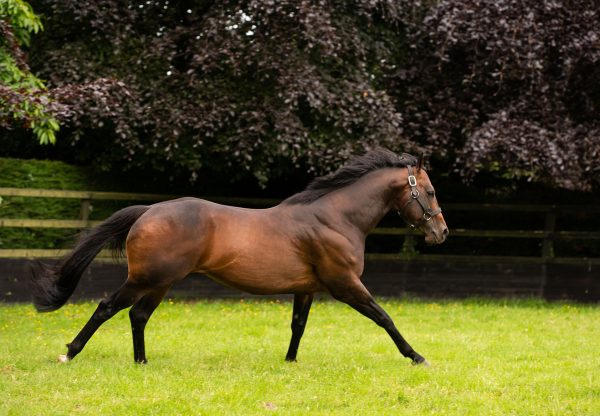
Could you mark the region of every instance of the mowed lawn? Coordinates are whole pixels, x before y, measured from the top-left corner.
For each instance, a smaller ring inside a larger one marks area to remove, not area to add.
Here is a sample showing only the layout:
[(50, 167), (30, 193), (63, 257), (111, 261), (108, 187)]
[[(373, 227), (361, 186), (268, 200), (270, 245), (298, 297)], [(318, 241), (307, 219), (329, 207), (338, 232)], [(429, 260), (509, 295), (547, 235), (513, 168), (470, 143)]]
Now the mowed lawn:
[(415, 367), (399, 355), (385, 331), (343, 304), (320, 300), (315, 300), (296, 363), (284, 362), (290, 334), (291, 302), (263, 301), (201, 301), (190, 303), (165, 301), (150, 320), (146, 333), (148, 365), (134, 365), (128, 316), (124, 311), (102, 326), (76, 360), (60, 365), (55, 359), (94, 311), (95, 303), (71, 304), (51, 314), (37, 314), (30, 305), (0, 305), (0, 414), (19, 415), (88, 414), (131, 414), (250, 415), (254, 414), (325, 415), (600, 415), (600, 306), (529, 301), (381, 301), (411, 345), (432, 363), (430, 368)]

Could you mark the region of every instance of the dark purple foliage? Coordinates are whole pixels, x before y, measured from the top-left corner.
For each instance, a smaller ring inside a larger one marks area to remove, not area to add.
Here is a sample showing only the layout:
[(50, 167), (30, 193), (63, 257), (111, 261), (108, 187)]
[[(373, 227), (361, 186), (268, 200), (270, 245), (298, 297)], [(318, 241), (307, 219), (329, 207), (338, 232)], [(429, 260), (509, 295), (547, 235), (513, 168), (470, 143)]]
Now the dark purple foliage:
[(123, 164), (169, 170), (195, 179), (202, 168), (239, 176), (253, 174), (262, 184), (301, 165), (319, 173), (332, 169), (351, 154), (379, 144), (400, 152), (429, 149), (435, 163), (454, 169), (468, 179), (483, 170), (508, 178), (524, 178), (566, 188), (588, 190), (600, 185), (600, 11), (599, 1), (526, 1), (504, 0), (400, 1), (209, 1), (205, 0), (103, 1), (48, 0), (31, 2), (35, 10), (46, 16), (44, 34), (34, 39), (30, 63), (35, 73), (49, 81), (56, 114), (67, 127), (59, 140), (76, 142), (79, 147), (98, 139), (106, 149), (93, 159), (106, 168)]
[(427, 143), (434, 152), (456, 160), (455, 165), (467, 178), (482, 170), (496, 171), (506, 177), (523, 177), (567, 188), (588, 190), (600, 184), (600, 70), (600, 2), (487, 0), (454, 0), (441, 2), (429, 12), (418, 31), (413, 34), (414, 54), (410, 65), (395, 77), (396, 91), (402, 91), (403, 114), (408, 125), (409, 136), (421, 143)]
[[(319, 172), (332, 168), (352, 154), (379, 144), (398, 149), (408, 149), (412, 146), (402, 135), (402, 118), (386, 91), (378, 83), (379, 63), (395, 53), (396, 44), (387, 35), (397, 36), (401, 19), (396, 6), (369, 2), (354, 2), (339, 6), (323, 1), (169, 2), (165, 1), (129, 2), (115, 0), (85, 3), (60, 0), (34, 5), (48, 17), (44, 39), (38, 39), (34, 60), (36, 69), (55, 89), (103, 78), (119, 79), (127, 96), (107, 107), (102, 103), (78, 100), (78, 94), (70, 94), (69, 112), (63, 118), (77, 133), (63, 139), (85, 138), (88, 130), (107, 126), (107, 118), (111, 120), (113, 144), (122, 148), (125, 160), (132, 165), (170, 166), (194, 177), (202, 166), (217, 170), (251, 172), (263, 184), (273, 175), (302, 165)], [(109, 165), (122, 161), (113, 159), (105, 162)]]

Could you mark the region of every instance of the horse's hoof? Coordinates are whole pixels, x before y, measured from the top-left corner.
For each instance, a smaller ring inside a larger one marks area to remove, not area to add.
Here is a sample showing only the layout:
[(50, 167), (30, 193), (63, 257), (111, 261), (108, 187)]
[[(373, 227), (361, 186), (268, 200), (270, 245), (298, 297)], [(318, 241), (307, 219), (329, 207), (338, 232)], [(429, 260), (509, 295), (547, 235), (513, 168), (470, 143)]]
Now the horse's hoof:
[(65, 363), (69, 361), (69, 359), (67, 355), (59, 355), (57, 359), (58, 362), (61, 363)]
[(422, 359), (424, 360), (420, 363), (418, 365), (425, 367), (430, 367), (431, 365), (426, 359)]
[(430, 363), (423, 357), (417, 354), (413, 359), (412, 361), (412, 365), (417, 365), (425, 367), (430, 367)]

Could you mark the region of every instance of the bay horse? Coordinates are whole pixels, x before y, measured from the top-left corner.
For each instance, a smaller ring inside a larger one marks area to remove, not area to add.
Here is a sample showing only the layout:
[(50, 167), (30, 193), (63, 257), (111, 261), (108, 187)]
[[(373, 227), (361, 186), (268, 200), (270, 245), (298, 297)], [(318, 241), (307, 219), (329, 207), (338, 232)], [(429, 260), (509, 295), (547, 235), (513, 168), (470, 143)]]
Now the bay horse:
[(389, 210), (395, 209), (406, 222), (424, 232), (426, 243), (441, 244), (448, 236), (448, 229), (436, 199), (433, 187), (422, 165), (424, 161), (407, 154), (398, 155), (386, 149), (378, 148), (352, 160), (333, 173), (316, 179), (303, 191), (290, 197), (278, 205), (267, 209), (249, 209), (222, 205), (196, 198), (183, 198), (145, 206), (133, 206), (122, 209), (81, 237), (72, 252), (53, 267), (40, 265), (34, 269), (32, 279), (33, 302), (39, 312), (49, 312), (60, 308), (73, 293), (84, 271), (104, 246), (120, 251), (125, 247), (128, 269), (127, 279), (117, 291), (100, 302), (93, 315), (59, 358), (63, 362), (74, 358), (100, 326), (122, 309), (132, 306), (129, 312), (133, 338), (134, 361), (146, 364), (144, 329), (148, 320), (171, 286), (191, 273), (201, 273), (227, 286), (254, 294), (293, 294), (292, 334), (286, 360), (295, 362), (314, 294), (326, 291), (334, 298), (347, 304), (385, 329), (403, 356), (411, 359), (413, 364), (429, 364), (404, 339), (389, 316), (376, 302), (361, 281), (366, 236)]

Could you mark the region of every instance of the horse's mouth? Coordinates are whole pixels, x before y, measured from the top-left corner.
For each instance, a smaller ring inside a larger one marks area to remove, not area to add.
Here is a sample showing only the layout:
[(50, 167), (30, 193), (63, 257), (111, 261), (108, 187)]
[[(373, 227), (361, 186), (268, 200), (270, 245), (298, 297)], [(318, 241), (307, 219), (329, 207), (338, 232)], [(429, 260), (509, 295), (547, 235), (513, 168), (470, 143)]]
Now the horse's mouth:
[(442, 234), (438, 236), (436, 234), (430, 233), (432, 234), (428, 234), (425, 236), (425, 240), (426, 244), (431, 246), (436, 245), (443, 243), (446, 239), (446, 236)]

